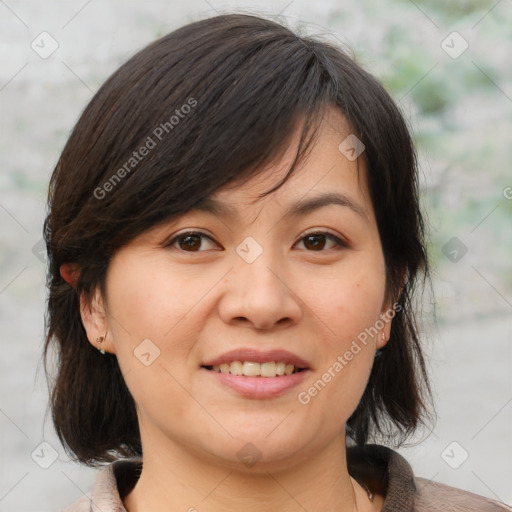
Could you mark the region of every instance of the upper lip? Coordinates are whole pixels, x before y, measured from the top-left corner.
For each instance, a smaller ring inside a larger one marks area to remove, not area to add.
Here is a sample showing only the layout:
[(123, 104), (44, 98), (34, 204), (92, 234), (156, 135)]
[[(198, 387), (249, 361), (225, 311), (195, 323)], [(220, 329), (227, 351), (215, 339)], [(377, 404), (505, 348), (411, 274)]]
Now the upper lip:
[(201, 365), (204, 366), (213, 366), (225, 363), (231, 363), (235, 361), (249, 361), (258, 363), (273, 362), (283, 362), (287, 364), (292, 364), (297, 368), (305, 369), (310, 367), (309, 363), (297, 355), (285, 350), (276, 349), (268, 351), (263, 351), (255, 349), (245, 348), (247, 349), (236, 349), (228, 352), (207, 361)]

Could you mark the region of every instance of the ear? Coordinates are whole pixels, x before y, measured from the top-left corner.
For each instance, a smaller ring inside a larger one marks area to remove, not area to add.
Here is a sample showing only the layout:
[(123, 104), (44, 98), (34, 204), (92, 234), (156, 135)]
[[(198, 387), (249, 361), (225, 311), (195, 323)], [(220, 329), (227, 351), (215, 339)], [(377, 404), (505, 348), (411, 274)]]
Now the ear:
[(386, 300), (381, 311), (380, 316), (379, 322), (382, 327), (379, 331), (378, 336), (376, 340), (376, 349), (382, 349), (389, 341), (390, 337), (391, 325), (392, 319), (395, 313), (393, 309), (393, 305), (390, 301)]
[(402, 275), (402, 278), (400, 286), (396, 296), (390, 298), (387, 293), (384, 301), (380, 315), (380, 319), (383, 324), (383, 326), (379, 333), (376, 345), (376, 349), (381, 349), (389, 342), (391, 329), (392, 320), (397, 313), (401, 310), (401, 306), (398, 302), (404, 287), (407, 282), (408, 272), (404, 271)]
[(106, 352), (115, 353), (114, 343), (113, 345), (112, 335), (109, 331), (108, 320), (103, 298), (98, 286), (94, 291), (91, 296), (87, 296), (83, 291), (80, 297), (80, 310), (81, 318), (89, 341), (97, 350), (102, 336), (104, 339), (101, 343), (101, 348)]

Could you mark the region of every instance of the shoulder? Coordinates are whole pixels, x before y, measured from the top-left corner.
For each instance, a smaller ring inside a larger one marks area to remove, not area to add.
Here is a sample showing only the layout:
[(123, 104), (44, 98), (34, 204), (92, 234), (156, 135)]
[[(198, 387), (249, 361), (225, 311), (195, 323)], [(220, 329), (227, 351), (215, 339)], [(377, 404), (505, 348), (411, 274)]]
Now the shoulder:
[(416, 489), (415, 502), (415, 506), (418, 512), (428, 511), (431, 512), (441, 511), (446, 512), (502, 512), (507, 511), (511, 512), (512, 508), (502, 503), (477, 495), (473, 493), (422, 478), (415, 478)]
[(69, 505), (63, 512), (91, 512), (95, 511), (108, 512), (127, 512), (122, 502), (123, 497), (134, 485), (140, 474), (141, 467), (142, 463), (140, 458), (134, 458), (132, 459), (124, 459), (116, 461), (104, 467), (97, 473), (93, 487), (89, 493), (85, 494)]
[(67, 507), (62, 510), (62, 512), (91, 512), (91, 500), (87, 494), (76, 500)]
[(465, 491), (415, 476), (410, 465), (404, 457), (390, 448), (380, 445), (363, 445), (347, 447), (347, 461), (349, 473), (364, 483), (370, 491), (385, 496), (382, 512), (502, 512), (507, 511), (512, 512), (512, 508), (502, 503)]

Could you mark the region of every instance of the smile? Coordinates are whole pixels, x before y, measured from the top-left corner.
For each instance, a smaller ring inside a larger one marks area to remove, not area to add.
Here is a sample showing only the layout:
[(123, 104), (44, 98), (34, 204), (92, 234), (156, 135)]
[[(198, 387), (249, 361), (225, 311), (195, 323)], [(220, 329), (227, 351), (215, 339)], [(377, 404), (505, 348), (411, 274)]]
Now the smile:
[(281, 376), (288, 376), (303, 370), (305, 368), (299, 368), (290, 363), (270, 361), (262, 363), (250, 361), (232, 361), (234, 362), (210, 366), (205, 366), (206, 369), (219, 373), (229, 374), (237, 376), (271, 378)]

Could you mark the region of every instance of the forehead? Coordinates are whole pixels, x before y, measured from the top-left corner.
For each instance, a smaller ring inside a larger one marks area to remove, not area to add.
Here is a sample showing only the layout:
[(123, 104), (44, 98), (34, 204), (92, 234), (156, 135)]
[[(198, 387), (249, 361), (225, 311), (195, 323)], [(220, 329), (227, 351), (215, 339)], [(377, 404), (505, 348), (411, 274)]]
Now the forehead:
[(199, 203), (194, 209), (228, 217), (235, 217), (241, 212), (257, 209), (275, 209), (279, 207), (289, 216), (305, 214), (327, 204), (339, 204), (347, 207), (367, 221), (371, 221), (373, 209), (367, 187), (366, 168), (364, 161), (364, 152), (357, 158), (352, 158), (352, 154), (347, 151), (347, 145), (354, 144), (352, 140), (355, 136), (351, 131), (343, 115), (337, 110), (333, 108), (326, 111), (320, 124), (311, 150), (289, 178), (281, 187), (261, 199), (260, 195), (276, 186), (287, 174), (296, 156), (300, 137), (300, 127), (296, 131), (290, 141), (289, 145), (280, 157), (260, 170), (251, 178), (243, 182), (234, 182), (220, 189)]

